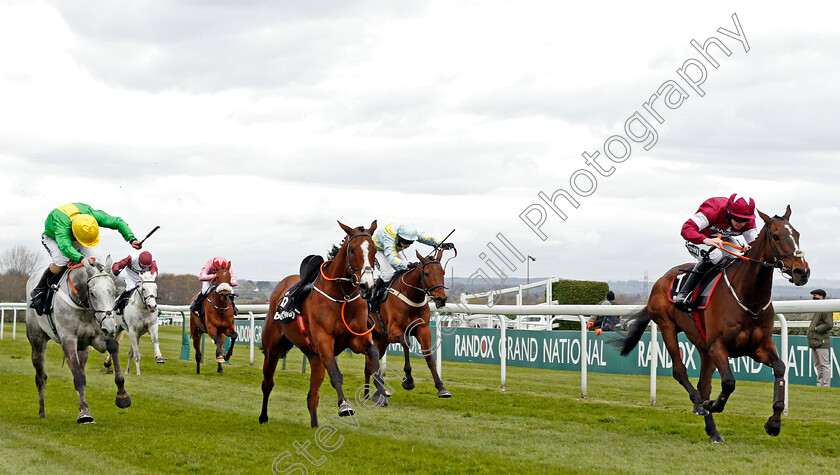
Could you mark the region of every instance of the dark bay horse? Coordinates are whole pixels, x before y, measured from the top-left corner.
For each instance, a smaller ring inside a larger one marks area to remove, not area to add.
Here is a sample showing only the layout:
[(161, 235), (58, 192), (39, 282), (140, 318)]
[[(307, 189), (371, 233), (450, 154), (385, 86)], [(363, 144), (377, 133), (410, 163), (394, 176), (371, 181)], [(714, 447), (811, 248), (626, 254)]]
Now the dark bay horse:
[[(333, 259), (323, 263), (313, 289), (303, 301), (300, 315), (294, 321), (284, 322), (267, 317), (262, 334), (262, 346), (265, 357), (263, 371), (264, 378), (262, 383), (263, 401), (259, 422), (264, 423), (268, 420), (267, 411), (268, 400), (274, 385), (274, 375), (277, 363), (294, 345), (300, 348), (311, 364), (310, 385), (307, 401), (312, 427), (318, 427), (317, 408), (319, 400), (319, 389), (327, 371), (338, 396), (339, 416), (351, 416), (356, 413), (343, 393), (343, 377), (338, 368), (335, 356), (348, 347), (355, 353), (364, 353), (375, 362), (374, 371), (378, 375), (379, 367), (379, 355), (371, 335), (372, 328), (367, 330), (367, 300), (371, 295), (374, 283), (373, 272), (375, 246), (371, 236), (376, 228), (376, 220), (366, 229), (361, 226), (354, 228), (338, 223), (347, 234)], [(275, 309), (279, 300), (300, 279), (300, 275), (291, 275), (280, 281), (270, 296), (269, 309)], [(380, 377), (374, 379), (377, 389), (372, 401), (378, 405), (388, 405)]]
[[(425, 358), (432, 375), (439, 398), (450, 398), (451, 394), (445, 387), (437, 372), (431, 348), (430, 313), (428, 302), (430, 297), (438, 308), (446, 305), (447, 297), (444, 285), (445, 272), (441, 262), (443, 249), (439, 249), (428, 259), (415, 252), (420, 261), (419, 265), (396, 275), (385, 302), (381, 302), (379, 316), (372, 314), (375, 327), (373, 337), (381, 359), (390, 343), (400, 343), (403, 348), (405, 360), (403, 386), (407, 390), (413, 389), (415, 384), (411, 374), (409, 337), (414, 336), (420, 344), (422, 354)], [(368, 384), (373, 370), (368, 359), (365, 369), (365, 379)]]
[[(119, 345), (116, 340), (117, 325), (114, 319), (113, 310), (116, 298), (116, 288), (111, 270), (111, 259), (109, 255), (104, 265), (84, 259), (81, 264), (70, 266), (68, 272), (59, 282), (51, 315), (39, 315), (31, 308), (26, 308), (26, 334), (31, 346), (31, 359), (36, 371), (36, 384), (39, 395), (39, 418), (45, 418), (44, 395), (47, 376), (45, 372), (45, 353), (48, 342), (52, 339), (62, 347), (65, 360), (73, 375), (74, 386), (79, 396), (79, 408), (78, 423), (94, 423), (85, 395), (86, 383), (85, 367), (90, 346), (100, 352), (109, 352), (114, 364), (115, 382), (117, 386), (116, 404), (120, 409), (131, 406), (131, 399), (124, 388), (124, 378), (118, 360)], [(27, 282), (26, 291), (29, 296), (43, 272), (43, 268), (34, 272)]]
[[(773, 412), (764, 425), (765, 431), (772, 436), (779, 435), (785, 394), (784, 387), (785, 362), (779, 358), (776, 347), (771, 337), (775, 314), (771, 300), (771, 288), (774, 268), (778, 268), (797, 286), (806, 285), (810, 274), (810, 269), (799, 246), (799, 234), (788, 222), (791, 212), (789, 205), (784, 215), (771, 217), (759, 211), (759, 215), (765, 223), (745, 257), (724, 270), (722, 281), (726, 284), (713, 293), (706, 309), (695, 312), (696, 320), (691, 314), (677, 310), (669, 298), (670, 284), (680, 269), (693, 266), (688, 264), (673, 268), (655, 282), (645, 309), (635, 315), (636, 319), (624, 337), (618, 341), (622, 355), (627, 355), (639, 342), (648, 324), (652, 320), (657, 324), (668, 352), (673, 362), (673, 376), (687, 391), (694, 406), (693, 413), (705, 416), (705, 430), (711, 442), (723, 442), (723, 438), (717, 430), (712, 413), (722, 412), (729, 397), (735, 389), (735, 382), (728, 359), (747, 356), (772, 368), (775, 381), (774, 385)], [(701, 360), (699, 383), (696, 390), (689, 380), (681, 357), (677, 336), (681, 330), (696, 347)], [(721, 393), (710, 403), (711, 381), (716, 368), (721, 378)]]
[[(201, 344), (201, 335), (206, 332), (216, 345), (216, 361), (218, 365), (217, 373), (223, 373), (222, 364), (230, 359), (233, 351), (235, 342), (238, 337), (234, 325), (233, 289), (230, 283), (231, 278), (229, 270), (232, 263), (228, 262), (226, 266), (215, 266), (215, 277), (211, 284), (208, 294), (202, 305), (204, 320), (196, 312), (191, 312), (190, 327), (195, 350), (197, 374), (200, 374), (200, 366), (202, 361)], [(230, 346), (226, 354), (222, 351), (226, 336), (231, 338)]]

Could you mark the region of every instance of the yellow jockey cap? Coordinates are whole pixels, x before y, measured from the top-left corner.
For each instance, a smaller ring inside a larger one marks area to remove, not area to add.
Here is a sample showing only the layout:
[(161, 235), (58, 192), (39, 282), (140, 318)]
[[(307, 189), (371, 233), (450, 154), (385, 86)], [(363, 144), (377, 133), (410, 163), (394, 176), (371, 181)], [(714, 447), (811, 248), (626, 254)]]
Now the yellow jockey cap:
[(94, 247), (98, 245), (100, 240), (99, 227), (97, 220), (93, 216), (86, 214), (78, 214), (72, 221), (72, 231), (77, 241), (87, 247)]

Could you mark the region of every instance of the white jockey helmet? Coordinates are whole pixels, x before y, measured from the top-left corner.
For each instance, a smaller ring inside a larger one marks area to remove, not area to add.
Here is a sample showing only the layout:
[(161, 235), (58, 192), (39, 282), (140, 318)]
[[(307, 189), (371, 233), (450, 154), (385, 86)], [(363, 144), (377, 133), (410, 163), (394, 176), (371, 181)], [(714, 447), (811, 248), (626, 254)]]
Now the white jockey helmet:
[(406, 223), (399, 226), (397, 230), (397, 235), (403, 240), (412, 242), (417, 240), (418, 234), (415, 225), (411, 223)]

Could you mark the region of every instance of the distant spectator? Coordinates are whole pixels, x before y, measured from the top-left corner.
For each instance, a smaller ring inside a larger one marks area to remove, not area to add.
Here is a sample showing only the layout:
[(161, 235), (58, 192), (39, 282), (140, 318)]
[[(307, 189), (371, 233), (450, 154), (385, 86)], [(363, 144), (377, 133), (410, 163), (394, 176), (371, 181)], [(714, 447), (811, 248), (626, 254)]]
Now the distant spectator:
[[(588, 328), (599, 327), (600, 331), (596, 330), (596, 334), (602, 331), (615, 331), (619, 324), (620, 320), (620, 316), (602, 316), (594, 315), (589, 318), (587, 325)], [(599, 305), (614, 305), (615, 296), (612, 291), (608, 291), (604, 300), (599, 303)]]
[[(833, 317), (831, 312), (814, 313), (807, 333), (808, 343), (811, 350), (812, 359), (817, 373), (817, 386), (822, 387), (829, 387), (831, 375), (830, 360), (830, 338), (829, 334), (833, 327)], [(826, 296), (825, 291), (821, 289), (816, 289), (810, 292), (815, 300), (823, 300)]]

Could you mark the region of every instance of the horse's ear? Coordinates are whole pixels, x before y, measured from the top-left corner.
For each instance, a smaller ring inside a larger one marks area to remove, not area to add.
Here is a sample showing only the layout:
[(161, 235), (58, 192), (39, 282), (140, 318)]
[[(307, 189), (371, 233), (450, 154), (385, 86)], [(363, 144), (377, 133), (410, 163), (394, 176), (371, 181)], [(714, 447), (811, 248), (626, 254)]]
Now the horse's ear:
[(232, 261), (228, 261), (227, 263), (227, 267), (225, 268), (230, 269), (232, 266)]
[(791, 209), (789, 204), (788, 203), (785, 214), (784, 213), (783, 218), (787, 221), (789, 221), (789, 218), (791, 214)]
[(353, 234), (353, 229), (344, 224), (339, 221), (337, 221), (340, 227), (345, 231), (348, 236)]
[(371, 224), (368, 231), (369, 234), (373, 234), (377, 227), (377, 221), (375, 218)]
[(767, 215), (759, 210), (757, 208), (756, 211), (765, 223), (765, 224), (770, 222), (772, 218)]
[(106, 258), (105, 267), (105, 271), (109, 273), (110, 274), (112, 274), (112, 259), (110, 253)]
[(415, 250), (416, 255), (419, 260), (423, 263), (427, 262), (427, 259), (424, 258), (419, 252), (420, 251)]
[(93, 273), (96, 271), (95, 270), (90, 262), (87, 257), (83, 257), (82, 259), (82, 263), (84, 267), (88, 273)]

